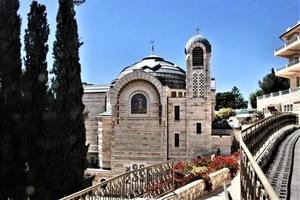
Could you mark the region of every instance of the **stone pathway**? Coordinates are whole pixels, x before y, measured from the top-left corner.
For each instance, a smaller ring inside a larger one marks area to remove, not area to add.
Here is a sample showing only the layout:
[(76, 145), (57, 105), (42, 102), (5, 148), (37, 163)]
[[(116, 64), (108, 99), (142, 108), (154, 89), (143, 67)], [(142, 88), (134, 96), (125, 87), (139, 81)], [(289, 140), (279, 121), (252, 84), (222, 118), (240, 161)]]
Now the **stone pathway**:
[[(294, 156), (293, 169), (291, 181), (290, 190), (290, 199), (299, 199), (300, 195), (300, 138), (299, 138), (295, 146), (294, 152)], [(300, 133), (300, 130), (298, 130), (299, 131)]]
[(277, 153), (273, 162), (266, 173), (266, 175), (269, 180), (271, 184), (274, 188), (280, 199), (287, 199), (288, 193), (288, 185), (289, 177), (292, 165), (292, 159), (294, 146), (296, 142), (300, 135), (300, 130), (296, 130), (296, 131), (289, 135), (280, 145)]

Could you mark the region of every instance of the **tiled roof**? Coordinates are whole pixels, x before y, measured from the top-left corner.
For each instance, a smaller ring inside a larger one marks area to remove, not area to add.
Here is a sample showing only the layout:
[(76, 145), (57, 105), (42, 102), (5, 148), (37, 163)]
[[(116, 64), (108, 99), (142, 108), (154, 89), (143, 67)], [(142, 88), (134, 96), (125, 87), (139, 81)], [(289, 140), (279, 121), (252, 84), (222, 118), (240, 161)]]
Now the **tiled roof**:
[(141, 61), (133, 64), (127, 67), (122, 70), (118, 77), (118, 79), (136, 69), (139, 69), (156, 77), (161, 81), (162, 85), (165, 85), (171, 88), (178, 89), (185, 89), (186, 84), (185, 82), (186, 74), (185, 76), (185, 71), (175, 64), (171, 62), (167, 61), (160, 57), (155, 55), (149, 55), (141, 60)]
[(109, 90), (110, 86), (109, 84), (85, 84), (83, 85), (84, 93), (92, 93), (107, 92)]

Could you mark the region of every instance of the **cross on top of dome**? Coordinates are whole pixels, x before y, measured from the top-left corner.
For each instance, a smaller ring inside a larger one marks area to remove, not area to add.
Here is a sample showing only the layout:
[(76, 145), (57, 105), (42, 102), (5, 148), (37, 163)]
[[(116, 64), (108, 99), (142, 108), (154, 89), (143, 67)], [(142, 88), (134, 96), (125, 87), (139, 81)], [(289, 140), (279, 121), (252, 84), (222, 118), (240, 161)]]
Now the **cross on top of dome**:
[(156, 41), (152, 40), (150, 41), (151, 45), (151, 55), (154, 55), (154, 42)]

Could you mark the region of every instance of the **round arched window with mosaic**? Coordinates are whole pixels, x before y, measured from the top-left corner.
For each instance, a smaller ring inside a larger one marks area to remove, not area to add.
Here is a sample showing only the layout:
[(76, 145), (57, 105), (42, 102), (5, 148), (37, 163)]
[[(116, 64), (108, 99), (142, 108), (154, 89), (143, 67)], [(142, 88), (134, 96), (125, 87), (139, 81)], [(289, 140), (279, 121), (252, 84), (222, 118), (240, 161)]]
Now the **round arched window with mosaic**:
[(138, 94), (133, 95), (131, 99), (131, 114), (147, 114), (147, 100), (146, 96), (140, 93), (136, 93)]

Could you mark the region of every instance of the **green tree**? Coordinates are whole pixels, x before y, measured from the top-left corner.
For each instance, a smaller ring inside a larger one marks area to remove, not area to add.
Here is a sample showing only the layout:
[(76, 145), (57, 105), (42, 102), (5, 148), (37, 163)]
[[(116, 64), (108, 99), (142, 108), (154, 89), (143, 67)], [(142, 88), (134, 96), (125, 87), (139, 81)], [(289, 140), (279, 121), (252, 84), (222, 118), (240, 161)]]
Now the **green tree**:
[(255, 92), (250, 94), (249, 98), (250, 102), (252, 108), (257, 108), (257, 97), (263, 95), (263, 94), (262, 90), (258, 90)]
[(257, 103), (256, 98), (259, 96), (276, 92), (283, 90), (285, 90), (289, 88), (289, 80), (285, 78), (275, 76), (275, 72), (273, 68), (271, 70), (271, 73), (265, 75), (261, 81), (259, 79), (258, 84), (260, 88), (260, 89), (255, 92), (250, 94), (249, 98), (252, 108), (257, 108)]
[(222, 108), (231, 108), (236, 109), (247, 108), (248, 102), (244, 100), (244, 99), (238, 88), (235, 85), (230, 92), (226, 92), (218, 93), (216, 95), (216, 105), (215, 109), (218, 110)]
[(20, 32), (21, 20), (17, 12), (19, 8), (19, 0), (0, 0), (0, 77), (1, 82), (0, 97), (0, 164), (0, 199), (25, 199), (25, 157), (22, 150), (23, 138), (22, 108), (21, 103), (21, 91), (20, 87), (21, 79), (21, 56), (20, 51), (21, 47), (20, 38)]
[(267, 94), (280, 91), (281, 90), (285, 90), (289, 88), (289, 81), (288, 79), (276, 76), (275, 77), (275, 72), (273, 68), (271, 69), (271, 73), (268, 74), (263, 77), (262, 81), (259, 81), (258, 84), (261, 89), (263, 93), (263, 94)]
[(55, 144), (53, 150), (55, 156), (52, 163), (56, 169), (53, 172), (53, 177), (50, 181), (50, 186), (52, 189), (56, 199), (82, 189), (85, 185), (84, 172), (87, 166), (87, 162), (86, 157), (88, 148), (85, 143), (86, 139), (83, 110), (84, 112), (84, 106), (82, 102), (83, 88), (80, 75), (81, 71), (81, 67), (79, 61), (79, 48), (81, 44), (78, 38), (78, 33), (73, 0), (59, 0), (59, 8), (56, 20), (57, 20), (56, 40), (53, 47), (54, 60), (53, 71), (55, 77), (52, 83), (55, 99), (55, 109), (57, 117), (55, 124), (56, 131), (52, 133)]
[(25, 60), (25, 71), (23, 77), (23, 82), (24, 104), (23, 109), (25, 109), (25, 119), (26, 125), (25, 129), (27, 149), (28, 154), (27, 157), (27, 162), (28, 168), (27, 177), (28, 185), (34, 188), (34, 193), (33, 191), (28, 194), (33, 199), (46, 199), (49, 195), (47, 194), (48, 188), (47, 182), (51, 174), (45, 173), (48, 166), (49, 142), (49, 137), (48, 122), (46, 117), (49, 112), (49, 106), (47, 90), (48, 90), (48, 75), (46, 58), (48, 50), (47, 42), (49, 33), (49, 28), (47, 21), (46, 6), (39, 4), (35, 1), (32, 1), (30, 11), (28, 14), (28, 25), (25, 31), (25, 37), (24, 41), (26, 54)]
[(215, 108), (216, 110), (220, 110), (222, 108), (234, 108), (235, 106), (235, 98), (232, 92), (224, 92), (220, 93), (217, 93), (216, 96), (216, 106)]
[(234, 97), (235, 102), (234, 105), (234, 109), (240, 109), (247, 108), (248, 104), (248, 101), (245, 101), (242, 95), (239, 90), (236, 86), (234, 86), (231, 91)]

